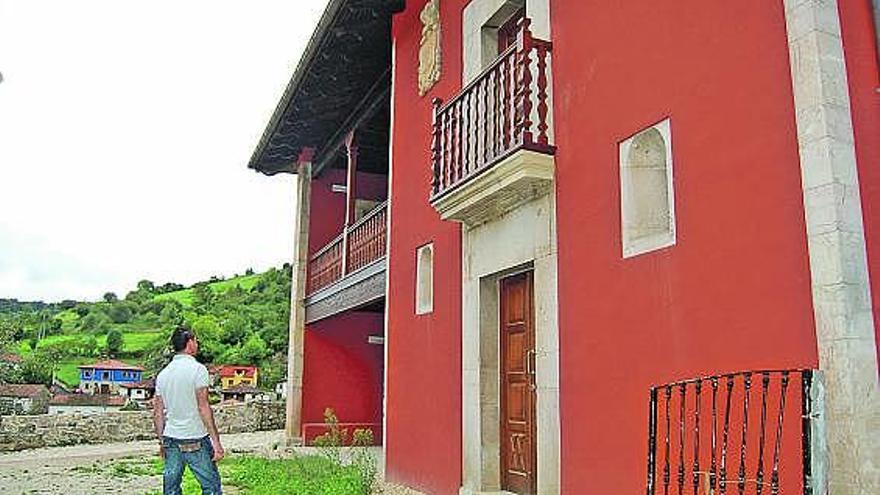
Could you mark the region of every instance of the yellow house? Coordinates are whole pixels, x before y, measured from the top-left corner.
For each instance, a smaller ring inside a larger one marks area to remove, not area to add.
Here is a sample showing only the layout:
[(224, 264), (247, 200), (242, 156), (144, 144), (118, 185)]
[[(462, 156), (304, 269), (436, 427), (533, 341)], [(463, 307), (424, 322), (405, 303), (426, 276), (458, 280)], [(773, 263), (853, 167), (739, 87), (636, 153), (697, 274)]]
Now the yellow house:
[(220, 367), (219, 373), (221, 389), (225, 390), (242, 385), (246, 385), (256, 387), (258, 378), (258, 369), (254, 366), (243, 366), (225, 365)]

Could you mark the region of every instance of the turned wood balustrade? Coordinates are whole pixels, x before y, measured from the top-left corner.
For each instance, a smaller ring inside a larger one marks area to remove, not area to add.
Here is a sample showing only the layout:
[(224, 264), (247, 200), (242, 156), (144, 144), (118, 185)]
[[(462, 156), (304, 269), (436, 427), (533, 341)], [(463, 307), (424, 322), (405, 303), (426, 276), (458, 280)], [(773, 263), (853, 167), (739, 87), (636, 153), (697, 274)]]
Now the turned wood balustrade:
[(360, 269), (384, 257), (386, 249), (386, 233), (387, 203), (383, 203), (350, 226), (345, 228), (341, 234), (314, 254), (310, 259), (307, 294), (312, 294), (340, 280), (348, 274)]
[(530, 29), (530, 20), (526, 18), (520, 22), (518, 41), (499, 55), (497, 59), (447, 103), (438, 98), (434, 99), (431, 152), (432, 162), (432, 180), (431, 199), (436, 199), (517, 151), (522, 149), (551, 154), (556, 152), (549, 135), (548, 113), (551, 105), (549, 91), (549, 61), (553, 43), (533, 38)]

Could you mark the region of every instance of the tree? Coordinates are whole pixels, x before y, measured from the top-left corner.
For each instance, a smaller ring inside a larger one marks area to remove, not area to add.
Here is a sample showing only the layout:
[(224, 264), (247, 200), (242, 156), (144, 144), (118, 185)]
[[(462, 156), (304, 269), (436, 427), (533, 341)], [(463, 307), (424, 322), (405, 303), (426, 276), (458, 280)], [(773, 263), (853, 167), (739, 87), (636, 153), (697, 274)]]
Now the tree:
[(228, 345), (237, 345), (242, 343), (251, 332), (251, 328), (247, 319), (240, 314), (235, 314), (223, 323), (220, 335), (220, 341)]
[(59, 303), (59, 307), (63, 310), (68, 310), (72, 309), (76, 307), (78, 303), (74, 300), (65, 299)]
[(205, 313), (210, 312), (211, 309), (215, 301), (215, 295), (208, 283), (199, 283), (193, 286), (193, 307), (198, 311)]
[(211, 315), (206, 315), (195, 318), (190, 327), (197, 337), (199, 344), (199, 353), (205, 362), (212, 362), (221, 354), (223, 350), (222, 346), (219, 342), (220, 327), (215, 317)]
[(149, 280), (145, 279), (137, 282), (137, 290), (151, 293), (155, 291), (155, 284)]
[(0, 318), (0, 349), (5, 348), (13, 342), (16, 330), (13, 324), (10, 320), (4, 318)]
[(116, 294), (112, 292), (107, 292), (102, 297), (104, 301), (110, 303), (118, 301), (118, 298)]
[(109, 329), (110, 321), (109, 317), (102, 311), (97, 310), (87, 314), (80, 322), (80, 329), (87, 332), (96, 333), (104, 333)]
[(106, 346), (107, 352), (110, 357), (115, 357), (119, 356), (122, 352), (124, 344), (123, 334), (118, 330), (115, 329), (108, 332)]
[(24, 383), (40, 383), (50, 385), (52, 380), (53, 364), (54, 361), (48, 356), (40, 352), (36, 352), (24, 358), (20, 368), (21, 380)]
[(176, 291), (181, 290), (185, 288), (182, 284), (180, 284), (169, 282), (158, 287), (155, 291), (159, 294), (162, 294)]
[(172, 299), (164, 300), (164, 304), (160, 314), (160, 320), (161, 324), (169, 327), (173, 327), (183, 323), (183, 308), (180, 302)]
[(131, 305), (125, 302), (115, 302), (106, 310), (107, 314), (112, 321), (117, 324), (129, 322), (133, 316), (133, 312), (131, 308)]
[(256, 364), (265, 358), (270, 352), (265, 342), (257, 334), (252, 334), (241, 348), (240, 354), (241, 358), (245, 360), (247, 364)]

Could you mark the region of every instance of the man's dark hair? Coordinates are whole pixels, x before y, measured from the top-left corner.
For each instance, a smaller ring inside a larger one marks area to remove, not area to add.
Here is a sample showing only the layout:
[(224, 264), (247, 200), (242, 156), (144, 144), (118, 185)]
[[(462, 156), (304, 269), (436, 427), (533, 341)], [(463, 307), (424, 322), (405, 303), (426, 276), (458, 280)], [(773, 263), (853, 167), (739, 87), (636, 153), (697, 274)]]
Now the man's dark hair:
[(188, 342), (195, 337), (194, 332), (185, 326), (181, 325), (175, 329), (171, 337), (171, 343), (175, 352), (180, 352), (184, 350)]

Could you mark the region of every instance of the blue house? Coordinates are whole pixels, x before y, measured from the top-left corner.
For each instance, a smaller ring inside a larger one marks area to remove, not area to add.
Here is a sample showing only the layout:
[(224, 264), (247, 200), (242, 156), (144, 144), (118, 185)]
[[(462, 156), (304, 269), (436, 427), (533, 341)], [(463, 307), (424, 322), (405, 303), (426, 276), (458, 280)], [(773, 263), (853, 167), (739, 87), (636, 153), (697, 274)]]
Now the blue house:
[(121, 393), (121, 385), (126, 384), (135, 384), (142, 381), (144, 369), (140, 367), (115, 360), (107, 360), (88, 365), (79, 366), (80, 372), (80, 388), (82, 392), (93, 394), (116, 394)]

